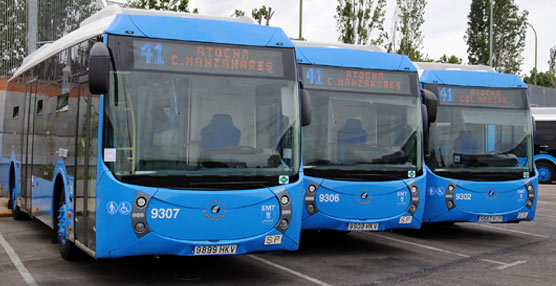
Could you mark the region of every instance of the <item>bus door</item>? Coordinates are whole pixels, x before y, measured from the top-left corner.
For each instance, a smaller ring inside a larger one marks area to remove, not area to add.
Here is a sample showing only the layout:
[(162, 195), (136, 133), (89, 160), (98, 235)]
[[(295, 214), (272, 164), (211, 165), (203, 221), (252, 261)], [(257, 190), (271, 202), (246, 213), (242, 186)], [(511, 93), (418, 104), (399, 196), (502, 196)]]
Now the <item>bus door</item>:
[(97, 169), (96, 169), (98, 133), (99, 103), (99, 95), (94, 95), (90, 94), (88, 84), (88, 76), (82, 76), (79, 80), (79, 87), (77, 125), (77, 144), (76, 148), (77, 154), (76, 158), (75, 195), (74, 205), (75, 215), (75, 238), (77, 242), (95, 252), (96, 246), (96, 179)]
[(31, 202), (32, 190), (32, 177), (31, 179), (33, 160), (33, 141), (36, 97), (37, 87), (37, 79), (33, 79), (26, 84), (24, 103), (23, 111), (24, 109), (24, 119), (22, 137), (21, 141), (22, 145), (21, 152), (22, 150), (21, 159), (22, 166), (21, 171), (21, 195), (23, 199), (23, 206), (20, 206), (31, 214), (32, 210)]

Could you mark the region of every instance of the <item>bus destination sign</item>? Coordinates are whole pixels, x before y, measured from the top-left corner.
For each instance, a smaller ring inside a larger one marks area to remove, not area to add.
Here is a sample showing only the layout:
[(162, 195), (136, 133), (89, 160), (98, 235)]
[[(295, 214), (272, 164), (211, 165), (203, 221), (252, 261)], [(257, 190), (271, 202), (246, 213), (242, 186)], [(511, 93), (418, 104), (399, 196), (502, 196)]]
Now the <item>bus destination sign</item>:
[(302, 65), (301, 70), (306, 88), (349, 91), (378, 93), (399, 94), (409, 95), (411, 92), (411, 84), (409, 73), (359, 69), (329, 67), (306, 65)]
[(493, 88), (471, 87), (446, 87), (438, 86), (439, 101), (441, 105), (477, 106), (488, 107), (517, 108), (522, 108), (526, 105), (524, 93), (522, 89), (505, 89)]
[(201, 43), (187, 43), (146, 41), (140, 40), (133, 40), (134, 54), (134, 67), (138, 69), (157, 70), (183, 72), (228, 74), (269, 77), (284, 77), (283, 60), (283, 53), (277, 50), (265, 49), (251, 47), (224, 45), (220, 45)]

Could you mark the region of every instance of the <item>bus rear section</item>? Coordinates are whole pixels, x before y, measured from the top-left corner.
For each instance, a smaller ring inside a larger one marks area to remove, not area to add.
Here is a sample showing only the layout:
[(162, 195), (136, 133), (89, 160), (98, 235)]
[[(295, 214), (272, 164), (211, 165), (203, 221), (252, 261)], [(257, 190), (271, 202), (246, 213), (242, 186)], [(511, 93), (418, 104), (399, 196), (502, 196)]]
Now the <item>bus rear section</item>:
[(538, 173), (538, 177), (539, 183), (547, 184), (552, 183), (556, 180), (556, 108), (544, 107), (531, 107), (533, 117), (535, 121), (534, 146), (534, 157), (535, 163)]
[(389, 54), (352, 45), (339, 45), (333, 48), (326, 44), (295, 42), (299, 69), (299, 77), (306, 89), (310, 91), (313, 114), (311, 125), (303, 128), (303, 151), (305, 200), (302, 229), (326, 229), (342, 231), (378, 231), (397, 228), (420, 228), (424, 206), (425, 175), (423, 169), (422, 142), (423, 125), (422, 114), (422, 103), (418, 87), (418, 76), (415, 68), (406, 56)]
[(426, 148), (426, 164), (428, 168), (424, 222), (490, 222), (494, 223), (515, 222), (534, 219), (538, 191), (537, 175), (533, 162), (533, 126), (526, 85), (515, 75), (497, 73), (484, 66), (485, 71), (478, 71), (484, 67), (453, 65), (431, 64), (417, 64), (423, 71), (420, 78), (423, 88), (436, 94), (439, 99), (437, 119), (431, 126)]
[[(23, 66), (13, 82), (21, 84), (30, 73), (38, 73), (37, 92), (29, 91), (34, 101), (42, 95), (40, 91), (69, 91), (68, 96), (59, 100), (60, 104), (46, 105), (42, 112), (48, 119), (38, 135), (21, 122), (22, 133), (28, 132), (37, 148), (28, 155), (25, 164), (20, 164), (19, 151), (12, 153), (15, 183), (26, 174), (33, 185), (21, 193), (19, 182), (13, 187), (14, 200), (23, 212), (37, 218), (53, 228), (59, 240), (62, 256), (69, 259), (75, 246), (98, 258), (144, 255), (229, 255), (260, 251), (294, 250), (298, 248), (303, 198), (300, 148), (301, 110), (293, 45), (281, 29), (246, 23), (244, 18), (230, 21), (177, 13), (126, 9), (111, 7), (86, 20), (80, 29), (41, 51), (26, 63), (37, 62), (35, 67)], [(83, 67), (75, 70), (73, 65), (66, 64), (67, 81), (56, 81), (59, 77), (44, 70), (50, 62), (68, 59), (82, 60)], [(73, 41), (81, 48), (57, 49)], [(38, 55), (56, 54), (41, 61)], [(80, 43), (85, 34), (95, 34), (99, 32)], [(30, 171), (20, 170), (19, 165), (25, 165)], [(39, 124), (38, 119), (33, 119), (30, 126)], [(32, 111), (30, 117), (41, 116)], [(39, 154), (52, 154), (43, 158)]]

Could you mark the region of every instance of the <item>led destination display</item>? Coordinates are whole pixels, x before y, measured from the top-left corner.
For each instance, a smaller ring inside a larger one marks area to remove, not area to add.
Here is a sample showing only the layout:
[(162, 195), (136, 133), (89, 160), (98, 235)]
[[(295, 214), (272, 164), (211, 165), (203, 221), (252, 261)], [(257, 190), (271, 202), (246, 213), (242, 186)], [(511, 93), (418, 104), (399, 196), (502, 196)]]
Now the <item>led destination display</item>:
[(164, 42), (133, 40), (134, 56), (134, 65), (135, 69), (159, 70), (169, 71), (203, 73), (211, 73), (245, 75), (253, 76), (276, 77), (284, 77), (283, 58), (283, 53), (277, 50), (225, 45)]
[(490, 88), (468, 87), (447, 87), (437, 86), (437, 93), (439, 97), (439, 101), (441, 105), (476, 106), (491, 107), (514, 108), (522, 108), (526, 106), (526, 100), (524, 90), (518, 89), (504, 89)]
[(301, 70), (306, 88), (319, 89), (366, 92), (398, 94), (410, 94), (411, 88), (410, 74), (401, 72), (392, 72), (372, 70), (328, 67), (302, 65)]

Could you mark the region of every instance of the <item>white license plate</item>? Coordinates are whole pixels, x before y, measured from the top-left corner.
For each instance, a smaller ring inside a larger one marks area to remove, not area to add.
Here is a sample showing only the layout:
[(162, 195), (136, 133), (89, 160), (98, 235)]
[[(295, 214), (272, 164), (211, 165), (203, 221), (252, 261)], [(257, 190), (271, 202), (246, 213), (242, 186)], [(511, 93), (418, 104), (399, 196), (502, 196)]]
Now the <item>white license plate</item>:
[(479, 222), (502, 222), (503, 220), (503, 216), (479, 216)]
[(365, 231), (378, 230), (378, 223), (349, 223), (348, 226), (348, 230), (351, 231)]
[(230, 254), (236, 254), (237, 249), (237, 245), (218, 245), (216, 246), (196, 246), (195, 245), (193, 254), (196, 255), (211, 255)]

